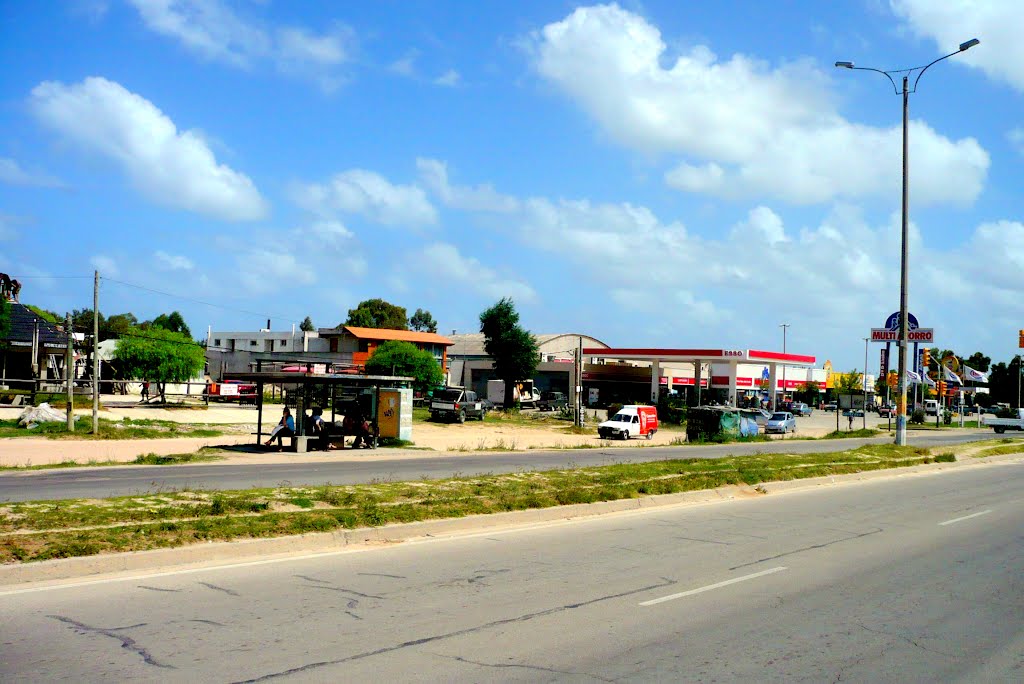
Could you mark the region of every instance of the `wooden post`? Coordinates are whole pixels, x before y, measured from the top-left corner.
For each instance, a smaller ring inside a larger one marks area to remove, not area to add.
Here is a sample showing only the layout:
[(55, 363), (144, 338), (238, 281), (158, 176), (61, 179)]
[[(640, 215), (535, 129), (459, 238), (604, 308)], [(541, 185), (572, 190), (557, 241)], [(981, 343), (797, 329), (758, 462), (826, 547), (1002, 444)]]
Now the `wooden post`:
[(65, 325), (67, 336), (67, 342), (65, 364), (66, 386), (67, 396), (66, 405), (67, 430), (74, 433), (74, 412), (73, 393), (74, 371), (73, 338), (72, 320), (70, 313), (66, 313)]

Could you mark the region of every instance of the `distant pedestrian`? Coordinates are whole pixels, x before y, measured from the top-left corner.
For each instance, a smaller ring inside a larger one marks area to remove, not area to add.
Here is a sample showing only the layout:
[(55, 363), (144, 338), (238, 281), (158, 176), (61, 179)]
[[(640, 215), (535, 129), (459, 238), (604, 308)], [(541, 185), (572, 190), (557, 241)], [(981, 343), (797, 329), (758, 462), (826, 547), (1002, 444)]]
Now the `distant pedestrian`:
[(848, 414), (848, 416), (849, 430), (852, 431), (853, 422), (854, 418), (854, 414), (851, 410)]
[(142, 383), (141, 396), (141, 400), (144, 402), (148, 402), (150, 395), (150, 385), (149, 381), (145, 381)]

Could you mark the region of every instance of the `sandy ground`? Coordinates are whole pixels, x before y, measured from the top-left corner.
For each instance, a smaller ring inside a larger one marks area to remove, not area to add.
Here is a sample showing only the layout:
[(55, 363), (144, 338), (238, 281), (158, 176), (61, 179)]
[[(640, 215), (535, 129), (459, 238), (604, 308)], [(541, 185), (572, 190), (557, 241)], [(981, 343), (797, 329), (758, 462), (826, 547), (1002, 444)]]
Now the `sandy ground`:
[[(302, 454), (267, 452), (255, 447), (255, 436), (248, 434), (256, 426), (257, 412), (255, 408), (227, 404), (213, 405), (207, 410), (171, 410), (133, 405), (119, 397), (104, 398), (101, 417), (114, 420), (121, 418), (166, 420), (176, 422), (245, 426), (240, 434), (208, 438), (181, 438), (114, 441), (58, 440), (27, 438), (0, 439), (0, 466), (28, 466), (72, 461), (84, 464), (107, 461), (130, 462), (140, 455), (151, 454), (164, 455), (193, 452), (205, 446), (253, 445), (252, 449), (241, 449), (220, 462), (266, 463), (298, 460), (345, 459), (420, 458), (442, 452), (470, 453), (492, 449), (521, 450), (599, 446), (603, 448), (639, 448), (663, 446), (685, 437), (681, 430), (662, 429), (650, 440), (602, 440), (594, 435), (575, 435), (560, 427), (541, 427), (470, 421), (464, 424), (415, 423), (413, 429), (414, 449), (340, 450)], [(816, 412), (812, 416), (798, 419), (797, 437), (821, 437), (836, 428), (835, 413)], [(79, 430), (88, 431), (90, 424), (91, 408), (77, 409)], [(23, 409), (0, 407), (0, 419), (15, 419)], [(275, 424), (280, 414), (277, 407), (269, 407), (263, 421)], [(848, 420), (840, 418), (842, 430), (848, 429)], [(878, 425), (877, 417), (868, 420), (868, 426)], [(854, 428), (861, 428), (861, 420), (855, 419)]]

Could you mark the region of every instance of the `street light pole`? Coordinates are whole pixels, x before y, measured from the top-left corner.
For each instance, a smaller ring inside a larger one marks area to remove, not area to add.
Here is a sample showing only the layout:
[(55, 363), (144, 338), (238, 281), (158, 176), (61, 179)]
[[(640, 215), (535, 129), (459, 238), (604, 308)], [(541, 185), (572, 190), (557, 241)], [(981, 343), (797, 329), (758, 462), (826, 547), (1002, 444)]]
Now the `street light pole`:
[[(902, 92), (903, 105), (902, 118), (902, 232), (900, 295), (900, 332), (898, 360), (899, 386), (897, 397), (897, 410), (896, 445), (905, 446), (907, 442), (907, 375), (908, 319), (908, 281), (909, 195), (908, 122), (909, 94), (916, 91), (919, 82), (924, 73), (930, 66), (979, 44), (979, 40), (975, 38), (960, 44), (958, 50), (943, 56), (922, 67), (913, 67), (908, 69), (886, 70), (864, 67), (857, 67), (850, 61), (835, 61), (835, 67), (857, 70), (873, 71), (884, 75), (892, 84), (896, 93)], [(902, 90), (897, 86), (893, 74), (902, 76)], [(912, 87), (909, 86), (909, 76), (917, 73)]]
[[(785, 402), (786, 390), (787, 389), (786, 382), (786, 369), (787, 367), (784, 361), (783, 365), (782, 392), (783, 402)], [(786, 354), (786, 333), (791, 324), (785, 323), (779, 325), (783, 330), (783, 354)]]
[(865, 345), (865, 359), (864, 366), (863, 383), (862, 383), (865, 396), (865, 406), (862, 415), (862, 428), (866, 430), (867, 397), (868, 391), (867, 376), (868, 354), (868, 348), (869, 338), (865, 337), (864, 339)]

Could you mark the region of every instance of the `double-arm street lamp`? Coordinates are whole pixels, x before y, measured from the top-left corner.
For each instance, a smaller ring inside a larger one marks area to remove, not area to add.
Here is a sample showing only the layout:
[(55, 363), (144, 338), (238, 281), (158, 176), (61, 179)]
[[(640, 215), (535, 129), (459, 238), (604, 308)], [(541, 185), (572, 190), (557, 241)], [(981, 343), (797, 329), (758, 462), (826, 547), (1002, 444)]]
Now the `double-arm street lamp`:
[[(836, 61), (834, 66), (846, 69), (872, 71), (883, 75), (890, 81), (896, 94), (902, 92), (892, 76), (902, 77), (903, 116), (902, 137), (903, 152), (902, 159), (902, 239), (901, 262), (900, 307), (900, 334), (898, 359), (899, 389), (897, 401), (896, 445), (906, 445), (907, 413), (906, 407), (907, 391), (908, 303), (908, 216), (909, 212), (908, 163), (908, 94), (915, 92), (922, 75), (928, 68), (937, 63), (979, 44), (979, 40), (975, 38), (961, 44), (958, 50), (943, 56), (926, 65), (904, 69), (886, 70), (855, 66), (853, 62), (845, 61)], [(909, 78), (914, 75), (913, 87), (909, 87)]]

